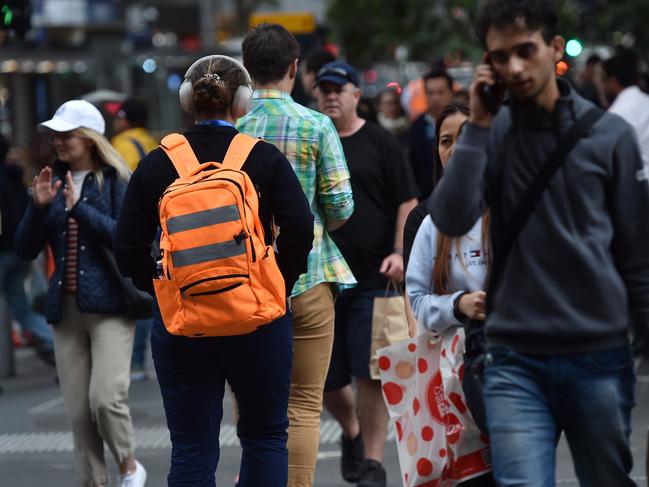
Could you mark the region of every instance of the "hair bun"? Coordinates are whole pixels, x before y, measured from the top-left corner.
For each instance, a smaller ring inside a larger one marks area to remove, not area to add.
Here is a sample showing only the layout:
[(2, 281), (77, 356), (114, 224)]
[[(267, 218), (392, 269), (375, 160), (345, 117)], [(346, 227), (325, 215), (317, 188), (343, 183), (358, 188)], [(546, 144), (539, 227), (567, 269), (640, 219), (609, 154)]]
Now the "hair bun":
[(193, 84), (193, 102), (196, 107), (200, 107), (201, 111), (220, 112), (226, 112), (232, 101), (232, 95), (226, 86), (226, 84), (218, 74), (214, 73), (206, 73), (196, 80)]

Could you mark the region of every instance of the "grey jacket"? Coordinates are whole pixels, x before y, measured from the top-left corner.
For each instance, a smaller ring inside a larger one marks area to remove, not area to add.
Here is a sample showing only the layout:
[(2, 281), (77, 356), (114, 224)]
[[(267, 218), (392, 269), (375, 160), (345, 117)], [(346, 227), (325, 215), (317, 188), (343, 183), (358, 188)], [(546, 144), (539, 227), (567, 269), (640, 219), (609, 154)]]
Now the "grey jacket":
[[(489, 346), (502, 346), (522, 352), (544, 354), (580, 353), (615, 347), (627, 343), (626, 331), (633, 321), (646, 325), (649, 320), (649, 184), (632, 128), (618, 116), (606, 113), (572, 151), (552, 181), (512, 248), (497, 289), (491, 289), (492, 308), (485, 329)], [(515, 105), (501, 109), (489, 130), (469, 123), (465, 127), (446, 172), (429, 203), (429, 210), (436, 226), (445, 233), (455, 236), (466, 234), (487, 206), (492, 213), (491, 234), (495, 246), (500, 244), (513, 211), (559, 139), (592, 105), (575, 93), (567, 83), (559, 80), (561, 96), (552, 115), (538, 107)]]

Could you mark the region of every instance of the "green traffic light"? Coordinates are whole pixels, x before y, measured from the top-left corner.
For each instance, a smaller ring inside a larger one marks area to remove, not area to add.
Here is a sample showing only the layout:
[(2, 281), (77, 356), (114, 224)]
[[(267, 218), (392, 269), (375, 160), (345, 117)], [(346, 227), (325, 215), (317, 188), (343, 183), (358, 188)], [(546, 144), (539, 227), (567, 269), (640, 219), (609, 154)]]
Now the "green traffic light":
[(1, 8), (0, 12), (1, 11), (3, 15), (3, 23), (5, 26), (9, 26), (12, 24), (13, 18), (13, 12), (9, 6), (5, 5)]
[(566, 47), (566, 54), (572, 57), (575, 57), (580, 55), (583, 49), (583, 47), (580, 41), (576, 39), (571, 39), (567, 42)]
[(5, 5), (4, 5), (1, 10), (1, 11), (3, 15), (3, 23), (5, 26), (9, 26), (12, 24), (13, 18), (13, 12), (9, 6)]

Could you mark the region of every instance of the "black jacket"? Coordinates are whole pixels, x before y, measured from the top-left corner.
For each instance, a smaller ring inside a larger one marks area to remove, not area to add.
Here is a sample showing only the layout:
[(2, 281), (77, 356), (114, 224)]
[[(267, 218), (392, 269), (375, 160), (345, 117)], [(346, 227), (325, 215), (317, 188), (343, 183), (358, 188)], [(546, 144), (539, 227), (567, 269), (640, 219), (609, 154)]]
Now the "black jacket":
[(0, 204), (1, 222), (0, 245), (0, 251), (11, 251), (14, 247), (14, 238), (17, 227), (25, 211), (28, 204), (28, 197), (27, 192), (22, 180), (23, 170), (16, 166), (10, 166), (0, 165)]
[[(278, 253), (277, 262), (285, 280), (288, 296), (299, 275), (307, 271), (307, 258), (312, 246), (313, 236), (313, 216), (299, 182), (289, 162), (277, 148), (267, 142), (259, 142), (254, 148), (242, 168), (248, 175), (259, 192), (259, 216), (264, 228), (267, 244), (271, 243), (271, 218), (281, 230), (276, 243)], [(127, 189), (123, 209), (118, 222), (115, 245), (115, 257), (124, 276), (131, 276), (136, 286), (153, 294), (152, 279), (156, 264), (151, 256), (151, 243), (154, 239), (159, 225), (158, 205), (164, 191), (178, 176), (174, 166), (162, 149), (158, 148), (150, 153), (142, 160), (133, 174)], [(200, 162), (218, 162), (222, 160), (231, 141), (238, 132), (230, 127), (195, 125), (184, 133)]]
[[(61, 297), (67, 240), (66, 233), (69, 215), (74, 217), (78, 224), (77, 304), (80, 310), (93, 313), (119, 313), (124, 311), (124, 305), (120, 283), (113, 276), (99, 250), (100, 246), (112, 247), (116, 224), (116, 220), (120, 210), (126, 186), (125, 182), (118, 179), (115, 169), (109, 166), (103, 166), (103, 184), (98, 185), (96, 175), (91, 172), (85, 177), (79, 201), (69, 213), (64, 210), (65, 202), (62, 189), (58, 193), (53, 202), (48, 208), (40, 209), (30, 204), (20, 224), (15, 237), (16, 253), (25, 260), (34, 260), (48, 243), (54, 256), (55, 270), (50, 280), (46, 312), (48, 323), (57, 324), (62, 318)], [(55, 182), (58, 178), (64, 181), (68, 165), (56, 161), (54, 165)]]
[(432, 192), (434, 186), (433, 181), (433, 170), (435, 162), (434, 153), (436, 149), (435, 138), (435, 127), (430, 115), (426, 114), (421, 114), (413, 123), (409, 132), (410, 156), (410, 161), (415, 179), (419, 187), (420, 192), (419, 197), (420, 201), (425, 200)]

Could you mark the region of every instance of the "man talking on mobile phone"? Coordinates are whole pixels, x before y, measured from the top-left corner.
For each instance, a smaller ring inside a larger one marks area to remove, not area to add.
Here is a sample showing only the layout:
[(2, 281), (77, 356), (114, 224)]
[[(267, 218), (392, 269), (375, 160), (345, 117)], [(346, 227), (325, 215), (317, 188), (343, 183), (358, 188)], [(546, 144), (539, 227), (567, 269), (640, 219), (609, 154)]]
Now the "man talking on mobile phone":
[[(484, 389), (495, 480), (499, 486), (543, 487), (555, 485), (555, 445), (560, 434), (565, 432), (580, 483), (585, 486), (631, 486), (632, 458), (629, 445), (631, 411), (634, 405), (634, 369), (626, 331), (634, 321), (646, 327), (649, 320), (649, 252), (645, 252), (649, 234), (649, 183), (632, 128), (618, 116), (603, 113), (577, 94), (566, 81), (556, 77), (555, 64), (563, 58), (565, 40), (556, 32), (557, 14), (553, 0), (487, 0), (476, 26), (489, 63), (478, 66), (470, 91), (471, 113), (446, 172), (429, 203), (429, 210), (440, 231), (452, 236), (464, 235), (488, 207), (492, 217), (493, 261), (485, 334), (487, 343)], [(498, 109), (503, 89), (509, 92), (510, 105)], [(492, 112), (485, 107), (487, 97), (496, 102)]]

